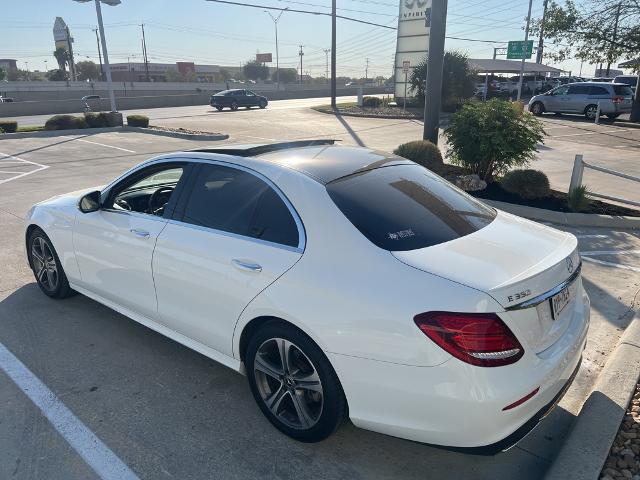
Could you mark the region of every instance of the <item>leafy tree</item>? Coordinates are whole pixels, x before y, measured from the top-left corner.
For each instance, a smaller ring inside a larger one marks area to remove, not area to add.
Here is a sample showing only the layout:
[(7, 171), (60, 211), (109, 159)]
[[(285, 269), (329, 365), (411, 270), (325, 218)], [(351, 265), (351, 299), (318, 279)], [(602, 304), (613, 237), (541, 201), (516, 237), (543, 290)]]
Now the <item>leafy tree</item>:
[(446, 155), (453, 163), (465, 167), (486, 181), (491, 181), (494, 177), (504, 175), (510, 168), (527, 166), (535, 157), (537, 145), (543, 142), (545, 134), (541, 122), (527, 112), (523, 111), (521, 102), (513, 103), (495, 99), (484, 102), (469, 102), (463, 105), (461, 109), (452, 116), (450, 125), (444, 132), (450, 147)]
[(25, 81), (29, 80), (30, 76), (30, 72), (21, 69), (18, 69), (14, 70), (9, 70), (7, 73), (7, 80), (10, 81)]
[[(533, 21), (534, 34), (543, 29), (544, 35), (550, 42), (544, 52), (545, 57), (560, 61), (571, 58), (579, 58), (594, 63), (614, 63), (622, 59), (636, 59), (640, 46), (640, 3), (636, 0), (587, 0), (577, 3), (572, 0), (565, 0), (562, 5), (554, 1), (550, 3), (543, 23), (541, 18)], [(640, 122), (640, 102), (634, 100), (632, 120)], [(618, 25), (616, 30), (616, 17)], [(614, 39), (614, 29), (616, 34)]]
[(293, 83), (297, 82), (297, 78), (298, 76), (296, 68), (281, 68), (279, 71), (279, 78), (281, 83)]
[(77, 77), (79, 81), (90, 80), (98, 80), (100, 76), (99, 66), (91, 61), (81, 61), (76, 63)]
[[(443, 67), (442, 92), (442, 105), (453, 105), (458, 104), (472, 96), (474, 91), (475, 72), (469, 67), (467, 54), (457, 51), (449, 51), (444, 54)], [(428, 62), (426, 57), (421, 63), (416, 66), (410, 76), (409, 83), (412, 89), (417, 95), (418, 101), (423, 105)]]
[(223, 81), (225, 81), (232, 77), (229, 71), (223, 68), (221, 68), (219, 72), (219, 74), (221, 77)]
[(246, 78), (254, 80), (262, 79), (264, 80), (269, 78), (269, 70), (267, 66), (255, 60), (249, 60), (243, 67), (243, 72)]
[(66, 72), (60, 69), (54, 69), (56, 70), (51, 70), (45, 74), (46, 78), (50, 81), (63, 81), (67, 80), (67, 76)]
[(0, 69), (0, 81), (3, 81), (6, 77), (7, 75), (5, 70), (4, 69)]
[(61, 71), (66, 72), (66, 66), (68, 59), (68, 53), (65, 48), (59, 47), (53, 53), (53, 55), (58, 63), (59, 67)]

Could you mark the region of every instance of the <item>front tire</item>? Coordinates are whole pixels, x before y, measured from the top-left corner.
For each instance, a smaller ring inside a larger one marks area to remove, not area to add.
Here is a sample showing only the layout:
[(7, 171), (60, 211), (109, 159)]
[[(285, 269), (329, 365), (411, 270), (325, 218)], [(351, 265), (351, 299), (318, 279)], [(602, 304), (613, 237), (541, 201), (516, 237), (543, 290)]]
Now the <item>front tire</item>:
[(541, 102), (536, 102), (532, 104), (531, 108), (531, 112), (536, 116), (541, 116), (544, 112), (545, 111), (544, 106)]
[(588, 120), (595, 120), (597, 112), (597, 105), (591, 104), (586, 107), (584, 112), (585, 116)]
[(223, 109), (223, 107), (222, 106), (218, 106), (215, 108), (219, 111), (222, 111)]
[(274, 320), (265, 324), (252, 337), (246, 351), (245, 362), (249, 384), (253, 395), (260, 409), (270, 422), (279, 430), (290, 437), (303, 442), (319, 442), (334, 433), (347, 416), (347, 403), (341, 385), (333, 368), (320, 348), (304, 333), (284, 322)]
[(267, 102), (263, 100), (261, 100), (259, 104), (259, 108), (261, 109), (265, 109), (267, 105)]
[(48, 236), (39, 228), (35, 228), (30, 234), (28, 240), (28, 250), (29, 262), (39, 287), (48, 296), (52, 298), (59, 299), (65, 298), (73, 294), (57, 254)]
[(234, 102), (231, 103), (230, 108), (233, 112), (234, 111), (238, 110), (238, 103), (234, 101)]

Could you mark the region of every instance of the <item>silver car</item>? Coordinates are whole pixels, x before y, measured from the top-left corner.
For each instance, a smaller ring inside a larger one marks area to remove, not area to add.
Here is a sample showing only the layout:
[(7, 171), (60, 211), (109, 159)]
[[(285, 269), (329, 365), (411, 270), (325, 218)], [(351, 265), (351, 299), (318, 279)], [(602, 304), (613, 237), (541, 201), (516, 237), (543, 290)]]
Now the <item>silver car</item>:
[(633, 97), (633, 93), (630, 87), (624, 84), (601, 82), (580, 82), (559, 86), (543, 94), (532, 97), (528, 105), (529, 110), (535, 115), (541, 115), (546, 112), (550, 112), (558, 114), (564, 113), (583, 114), (590, 120), (595, 119), (599, 104), (601, 114), (613, 119), (622, 114), (631, 112)]

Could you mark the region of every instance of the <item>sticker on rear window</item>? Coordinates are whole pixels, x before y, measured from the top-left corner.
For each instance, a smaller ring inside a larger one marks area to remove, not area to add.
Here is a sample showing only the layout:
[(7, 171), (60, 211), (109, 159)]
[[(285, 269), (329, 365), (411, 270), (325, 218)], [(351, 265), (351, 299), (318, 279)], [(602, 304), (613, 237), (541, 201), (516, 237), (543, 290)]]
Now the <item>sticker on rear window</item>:
[(415, 234), (412, 229), (406, 229), (401, 231), (393, 232), (389, 232), (388, 235), (389, 239), (396, 240), (415, 236)]

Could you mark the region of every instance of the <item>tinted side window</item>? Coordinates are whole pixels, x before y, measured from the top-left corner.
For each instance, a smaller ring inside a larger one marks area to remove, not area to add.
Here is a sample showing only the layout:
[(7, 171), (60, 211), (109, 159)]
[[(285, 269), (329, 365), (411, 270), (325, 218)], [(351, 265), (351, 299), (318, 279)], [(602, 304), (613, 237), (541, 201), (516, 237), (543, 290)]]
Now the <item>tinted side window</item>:
[(238, 169), (217, 165), (203, 165), (199, 175), (195, 182), (182, 220), (187, 223), (292, 246), (298, 246), (298, 234), (296, 225), (287, 207), (275, 191), (264, 181), (252, 174)]
[(403, 251), (424, 248), (459, 238), (477, 231), (490, 223), (496, 217), (496, 212), (422, 167), (414, 165), (400, 165), (380, 168), (342, 178), (329, 183), (326, 188), (333, 202), (358, 230), (374, 244), (383, 249), (393, 251)]
[(617, 85), (613, 85), (614, 91), (616, 95), (629, 96), (633, 96), (633, 92), (631, 88), (629, 86)]
[(585, 95), (589, 93), (589, 88), (591, 88), (587, 85), (570, 85), (569, 88), (568, 93), (569, 95), (576, 94), (583, 94)]
[(589, 95), (609, 95), (609, 91), (604, 87), (596, 86), (591, 86), (589, 91)]

